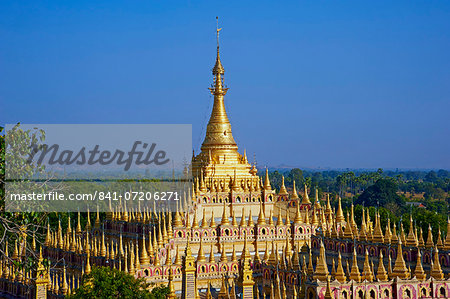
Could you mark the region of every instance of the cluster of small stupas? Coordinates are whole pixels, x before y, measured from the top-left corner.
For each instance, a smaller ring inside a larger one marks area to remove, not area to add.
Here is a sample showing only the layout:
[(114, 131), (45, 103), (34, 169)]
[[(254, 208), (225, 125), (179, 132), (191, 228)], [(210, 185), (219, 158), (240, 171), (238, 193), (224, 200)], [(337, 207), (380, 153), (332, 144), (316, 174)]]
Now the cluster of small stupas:
[[(228, 90), (223, 83), (224, 72), (217, 45), (217, 58), (213, 69), (214, 81), (210, 89), (214, 97), (214, 104), (200, 153), (192, 157), (193, 185), (184, 200), (186, 209), (171, 211), (113, 209), (107, 213), (106, 220), (101, 223), (98, 211), (94, 226), (89, 220), (82, 229), (79, 216), (73, 229), (70, 219), (68, 227), (51, 231), (49, 226), (43, 247), (38, 250), (33, 240), (32, 249), (39, 258), (39, 271), (33, 273), (14, 268), (13, 260), (19, 260), (25, 255), (24, 244), (14, 244), (13, 254), (2, 257), (0, 267), (0, 297), (45, 298), (60, 298), (72, 293), (79, 285), (82, 275), (90, 272), (94, 265), (115, 268), (143, 278), (153, 285), (168, 285), (170, 290), (169, 298), (259, 298), (425, 298), (448, 297), (450, 293), (450, 232), (443, 241), (441, 234), (434, 241), (430, 229), (425, 243), (421, 230), (415, 229), (412, 221), (407, 235), (402, 228), (388, 223), (383, 233), (379, 214), (372, 222), (368, 213), (363, 213), (361, 227), (357, 226), (352, 208), (349, 214), (344, 215), (340, 199), (335, 210), (331, 207), (329, 196), (322, 205), (317, 194), (311, 203), (306, 185), (300, 198), (294, 182), (293, 190), (289, 193), (284, 184), (284, 177), (279, 192), (272, 189), (267, 171), (262, 179), (257, 173), (256, 166), (249, 163), (246, 154), (239, 154), (225, 109), (224, 96)], [(50, 268), (43, 267), (43, 258), (50, 260)]]
[[(362, 225), (357, 227), (353, 214), (353, 207), (343, 226), (338, 226), (338, 214), (342, 215), (339, 206), (338, 211), (311, 238), (310, 247), (305, 246), (299, 250), (290, 251), (287, 244), (284, 248), (281, 257), (277, 255), (278, 250), (272, 250), (262, 267), (263, 275), (262, 285), (266, 293), (274, 291), (283, 298), (283, 293), (294, 294), (300, 298), (448, 298), (450, 293), (450, 233), (443, 242), (439, 231), (437, 240), (433, 240), (431, 226), (428, 232), (427, 241), (425, 242), (421, 231), (415, 228), (411, 218), (409, 231), (406, 236), (402, 225), (398, 235), (395, 224), (392, 230), (389, 220), (384, 233), (381, 227), (379, 214), (375, 218), (375, 225), (370, 220), (369, 213), (363, 213)], [(450, 219), (446, 226), (450, 232)], [(277, 282), (274, 288), (273, 281)]]

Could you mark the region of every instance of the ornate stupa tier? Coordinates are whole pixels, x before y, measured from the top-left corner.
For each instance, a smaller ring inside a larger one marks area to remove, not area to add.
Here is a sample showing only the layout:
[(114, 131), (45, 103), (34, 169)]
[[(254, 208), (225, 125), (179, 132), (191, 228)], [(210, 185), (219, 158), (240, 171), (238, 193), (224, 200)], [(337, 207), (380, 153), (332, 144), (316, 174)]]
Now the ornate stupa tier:
[(219, 151), (223, 153), (237, 153), (237, 146), (232, 135), (231, 126), (226, 111), (224, 103), (224, 96), (227, 90), (222, 87), (223, 83), (222, 75), (219, 73), (215, 73), (214, 83), (210, 90), (214, 97), (213, 107), (210, 119), (207, 127), (206, 136), (201, 148), (202, 152), (207, 152), (210, 150), (214, 152)]
[(221, 151), (218, 150), (214, 151), (211, 150), (207, 152), (202, 152), (193, 158), (193, 173), (194, 177), (199, 177), (203, 175), (205, 179), (211, 178), (218, 179), (226, 179), (228, 180), (236, 178), (240, 181), (252, 180), (258, 179), (256, 169), (249, 164), (245, 153), (241, 156), (236, 150), (235, 152)]

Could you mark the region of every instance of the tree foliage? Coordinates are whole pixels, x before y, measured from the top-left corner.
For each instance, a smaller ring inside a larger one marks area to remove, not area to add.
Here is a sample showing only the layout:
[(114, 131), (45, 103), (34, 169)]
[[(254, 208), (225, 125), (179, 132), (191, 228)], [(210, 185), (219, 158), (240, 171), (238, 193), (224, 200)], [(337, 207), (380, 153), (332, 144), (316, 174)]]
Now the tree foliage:
[[(36, 174), (42, 172), (43, 168), (33, 163), (27, 163), (26, 160), (31, 150), (31, 144), (39, 144), (43, 142), (45, 138), (45, 133), (39, 129), (29, 130), (22, 130), (19, 123), (4, 135), (0, 135), (0, 245), (0, 254), (4, 255), (7, 243), (11, 253), (11, 246), (17, 242), (21, 259), (15, 261), (9, 260), (17, 269), (32, 270), (37, 268), (37, 252), (31, 247), (33, 235), (38, 246), (42, 244), (47, 214), (35, 212), (8, 212), (5, 208), (5, 199), (8, 195), (7, 191), (9, 192), (25, 181)], [(34, 190), (46, 190), (45, 183), (29, 183)], [(5, 185), (8, 181), (8, 190), (5, 190)], [(4, 128), (0, 126), (0, 133)], [(47, 265), (47, 259), (43, 262)]]
[(143, 278), (136, 278), (128, 273), (107, 267), (94, 267), (91, 273), (82, 277), (81, 285), (71, 296), (67, 297), (71, 299), (108, 298), (140, 298), (161, 299), (165, 298), (168, 292), (168, 287), (157, 287), (150, 291), (148, 290), (149, 284), (145, 282)]
[(368, 206), (379, 206), (386, 207), (392, 204), (396, 205), (401, 208), (405, 206), (405, 199), (397, 194), (397, 183), (393, 179), (387, 178), (382, 178), (378, 180), (373, 185), (364, 190), (364, 192), (356, 199), (355, 203)]

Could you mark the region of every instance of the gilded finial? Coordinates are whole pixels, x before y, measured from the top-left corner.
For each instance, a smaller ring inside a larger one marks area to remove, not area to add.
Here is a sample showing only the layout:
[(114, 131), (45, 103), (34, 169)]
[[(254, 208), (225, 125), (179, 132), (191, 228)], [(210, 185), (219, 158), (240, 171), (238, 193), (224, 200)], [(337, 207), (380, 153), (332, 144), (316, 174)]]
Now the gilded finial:
[(216, 17), (217, 26), (216, 27), (216, 32), (217, 50), (217, 56), (215, 65), (213, 69), (213, 74), (216, 75), (223, 75), (224, 73), (224, 69), (222, 65), (220, 60), (219, 45), (219, 33), (222, 29), (223, 28), (219, 28), (218, 19), (218, 17)]

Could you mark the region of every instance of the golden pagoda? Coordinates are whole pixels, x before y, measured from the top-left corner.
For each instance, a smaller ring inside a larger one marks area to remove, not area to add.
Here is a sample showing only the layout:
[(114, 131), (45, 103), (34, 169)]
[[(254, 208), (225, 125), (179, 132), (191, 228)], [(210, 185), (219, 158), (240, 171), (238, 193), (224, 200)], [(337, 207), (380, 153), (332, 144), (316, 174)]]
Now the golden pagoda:
[(212, 72), (214, 78), (213, 83), (209, 89), (214, 98), (212, 111), (207, 125), (205, 138), (202, 144), (200, 153), (192, 157), (192, 174), (194, 183), (193, 192), (193, 200), (203, 207), (207, 217), (211, 216), (213, 212), (221, 213), (220, 204), (224, 202), (233, 204), (233, 208), (237, 208), (232, 215), (236, 217), (241, 217), (242, 206), (248, 207), (255, 213), (259, 207), (258, 202), (264, 202), (267, 214), (272, 210), (275, 193), (271, 188), (267, 169), (264, 184), (262, 184), (255, 165), (249, 163), (245, 152), (240, 154), (232, 133), (231, 125), (225, 107), (225, 96), (228, 90), (224, 83), (224, 76), (225, 70), (221, 61), (219, 47), (219, 33), (222, 29), (217, 27), (216, 35), (217, 39), (217, 47), (216, 60)]
[(259, 183), (259, 178), (254, 171), (251, 171), (252, 167), (248, 161), (246, 155), (241, 155), (238, 151), (238, 147), (232, 135), (231, 125), (226, 112), (224, 101), (224, 97), (229, 89), (224, 86), (224, 76), (225, 70), (221, 62), (219, 48), (219, 33), (222, 28), (217, 28), (217, 52), (216, 61), (212, 71), (214, 78), (213, 83), (209, 89), (214, 98), (213, 106), (210, 118), (207, 126), (205, 138), (201, 147), (201, 151), (197, 156), (193, 157), (192, 166), (192, 171), (194, 178), (199, 178), (210, 188), (218, 186), (219, 188), (223, 189), (234, 184), (236, 189), (241, 188), (244, 183), (250, 183), (254, 185)]

